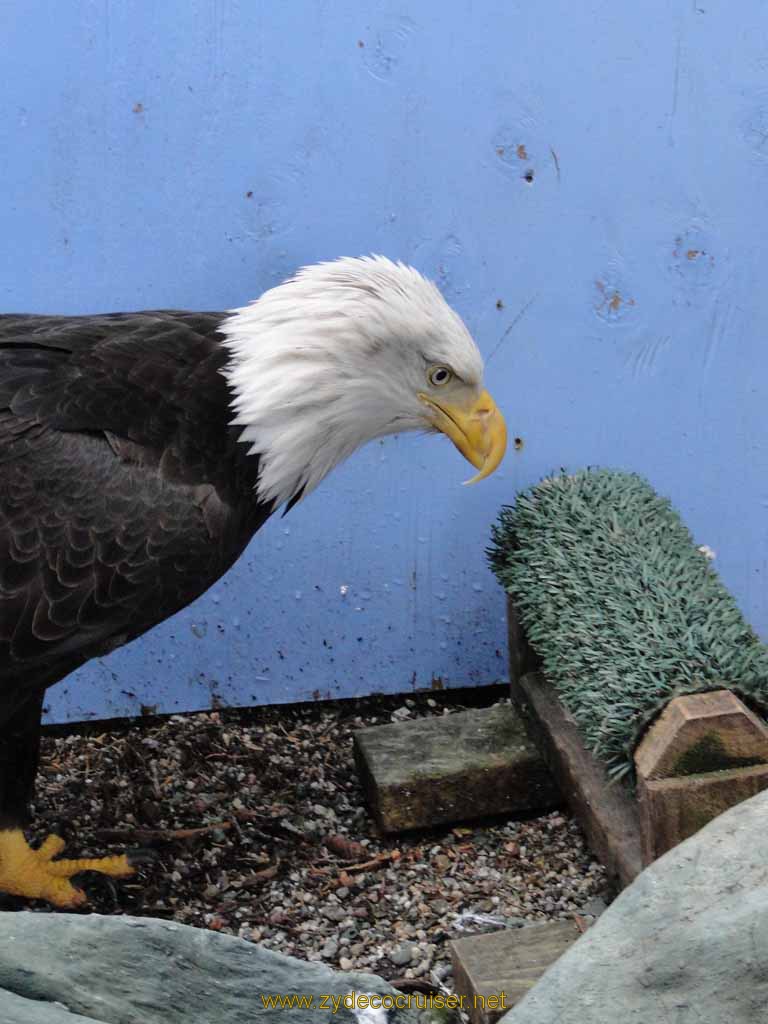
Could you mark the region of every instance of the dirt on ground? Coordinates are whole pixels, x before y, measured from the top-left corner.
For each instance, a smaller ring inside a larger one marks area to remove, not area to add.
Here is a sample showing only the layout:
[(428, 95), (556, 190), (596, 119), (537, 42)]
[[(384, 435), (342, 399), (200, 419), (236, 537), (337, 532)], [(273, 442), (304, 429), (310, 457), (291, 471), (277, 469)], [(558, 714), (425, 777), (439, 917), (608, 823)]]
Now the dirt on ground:
[[(94, 873), (81, 877), (93, 912), (159, 917), (241, 936), (287, 954), (348, 969), (363, 968), (389, 978), (451, 979), (447, 940), (467, 934), (548, 919), (575, 919), (585, 926), (603, 907), (604, 872), (587, 851), (579, 828), (564, 810), (529, 819), (470, 822), (408, 836), (381, 837), (366, 808), (352, 757), (352, 732), (366, 726), (494, 704), (509, 691), (495, 687), (261, 709), (227, 710), (47, 730), (31, 835), (39, 841), (51, 831), (65, 835), (69, 856), (96, 856), (141, 846), (155, 856), (134, 878), (114, 883)], [(22, 902), (6, 899), (4, 909), (21, 908)], [(41, 903), (34, 910), (53, 912)]]

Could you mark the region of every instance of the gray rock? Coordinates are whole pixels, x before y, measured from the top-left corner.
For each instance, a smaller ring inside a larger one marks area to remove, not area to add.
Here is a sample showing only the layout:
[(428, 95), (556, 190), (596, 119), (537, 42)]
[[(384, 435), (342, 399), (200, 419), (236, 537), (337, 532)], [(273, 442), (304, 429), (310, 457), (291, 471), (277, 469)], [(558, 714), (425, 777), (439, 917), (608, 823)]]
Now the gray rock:
[(408, 964), (418, 956), (418, 948), (412, 943), (404, 943), (388, 956), (392, 963), (398, 966), (404, 966)]
[(607, 908), (607, 903), (601, 896), (595, 896), (584, 903), (581, 908), (581, 913), (595, 917), (599, 917)]
[(11, 992), (1, 991), (0, 1020), (1, 1024), (93, 1024), (94, 1018), (71, 1013), (64, 1007), (57, 1003), (32, 1002)]
[[(257, 1024), (268, 1021), (315, 1024), (323, 1013), (331, 1014), (331, 1006), (319, 1012), (320, 996), (329, 993), (341, 998), (351, 992), (392, 994), (396, 991), (374, 974), (336, 972), (324, 965), (296, 960), (226, 935), (152, 919), (55, 914), (0, 913), (0, 1024), (219, 1024)], [(315, 997), (315, 1009), (265, 1007), (262, 996), (293, 994)], [(416, 1024), (418, 1011), (387, 1011), (388, 1024)], [(346, 1024), (363, 1019), (364, 1011), (358, 1007), (357, 1014), (341, 1005), (331, 1019)]]
[(680, 1024), (756, 1024), (768, 1016), (768, 792), (764, 792), (726, 812), (643, 871), (575, 944), (543, 976), (523, 1000), (502, 1019), (507, 1024), (542, 1024), (545, 1020), (565, 1024), (614, 1024), (619, 1014), (624, 1024), (642, 1024), (667, 1020)]
[(345, 919), (348, 915), (348, 912), (342, 907), (333, 905), (324, 908), (321, 912), (323, 916), (332, 921), (338, 923)]

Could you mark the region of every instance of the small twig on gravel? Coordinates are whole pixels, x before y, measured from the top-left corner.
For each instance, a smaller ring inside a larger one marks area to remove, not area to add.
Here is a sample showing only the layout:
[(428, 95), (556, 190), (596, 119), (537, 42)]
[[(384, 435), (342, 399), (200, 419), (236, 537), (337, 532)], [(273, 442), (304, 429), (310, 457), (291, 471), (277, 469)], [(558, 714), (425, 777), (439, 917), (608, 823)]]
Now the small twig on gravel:
[(219, 753), (212, 753), (205, 756), (205, 760), (218, 760), (230, 762), (245, 761), (253, 761), (253, 755), (251, 754), (235, 755), (228, 752), (221, 752)]
[(105, 842), (129, 844), (134, 843), (141, 845), (154, 842), (169, 842), (191, 839), (218, 830), (224, 831), (232, 828), (233, 823), (229, 821), (217, 821), (201, 827), (170, 830), (164, 829), (136, 829), (132, 831), (110, 830), (99, 830), (95, 833), (97, 837)]
[[(31, 837), (37, 841), (63, 825), (82, 856), (97, 856), (110, 844), (154, 848), (161, 854), (133, 880), (118, 884), (114, 893), (97, 884), (89, 892), (93, 911), (159, 917), (231, 934), (310, 961), (402, 979), (431, 981), (446, 994), (452, 991), (448, 941), (467, 932), (455, 924), (473, 914), (475, 932), (489, 931), (496, 919), (511, 928), (537, 921), (591, 919), (582, 908), (605, 887), (604, 871), (590, 857), (576, 825), (563, 813), (435, 830), (395, 838), (381, 836), (366, 808), (353, 760), (352, 735), (357, 729), (389, 722), (396, 710), (414, 718), (463, 710), (465, 698), (448, 691), (358, 701), (243, 710), (221, 710), (119, 724), (94, 736), (88, 727), (46, 734)], [(481, 698), (499, 700), (501, 687)], [(35, 910), (47, 914), (52, 908), (41, 903)]]
[(278, 859), (275, 863), (261, 870), (244, 877), (240, 881), (240, 888), (247, 889), (257, 887), (266, 881), (276, 877), (278, 872), (280, 862)]
[(372, 859), (362, 863), (349, 865), (345, 865), (344, 870), (347, 873), (354, 871), (364, 871), (379, 868), (384, 866), (388, 863), (399, 860), (401, 855), (399, 850), (382, 852)]
[(231, 814), (241, 822), (258, 821), (262, 828), (268, 831), (272, 829), (281, 833), (286, 833), (303, 843), (317, 843), (316, 839), (306, 834), (285, 820), (271, 817), (260, 812), (243, 809), (234, 809)]
[(150, 768), (152, 780), (154, 795), (158, 800), (162, 800), (162, 790), (159, 779), (156, 761), (152, 760), (150, 763)]

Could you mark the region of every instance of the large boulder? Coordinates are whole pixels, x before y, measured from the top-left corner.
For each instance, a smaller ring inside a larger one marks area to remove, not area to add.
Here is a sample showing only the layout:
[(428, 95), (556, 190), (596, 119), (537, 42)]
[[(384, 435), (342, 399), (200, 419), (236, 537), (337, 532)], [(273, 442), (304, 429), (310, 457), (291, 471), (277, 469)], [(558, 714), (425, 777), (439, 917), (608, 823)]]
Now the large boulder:
[[(401, 996), (384, 981), (370, 974), (336, 972), (323, 965), (290, 958), (233, 937), (153, 919), (24, 913), (0, 913), (0, 1024), (202, 1024), (256, 1024), (267, 1021), (289, 1021), (293, 1024), (314, 1024), (325, 1018), (340, 1022), (386, 1021), (390, 1024), (415, 1024), (419, 1016), (416, 1010), (371, 1011), (364, 1007), (351, 1009), (327, 999), (324, 1009), (321, 997), (374, 993)], [(269, 1008), (265, 999), (292, 995), (314, 998), (314, 1008)]]
[(613, 1024), (618, 1018), (625, 1024), (673, 1021), (677, 1024), (756, 1024), (768, 1019), (768, 793), (764, 792), (724, 813), (643, 871), (589, 930), (544, 975), (523, 1000), (502, 1019), (507, 1024), (541, 1024), (555, 1020), (560, 1024)]

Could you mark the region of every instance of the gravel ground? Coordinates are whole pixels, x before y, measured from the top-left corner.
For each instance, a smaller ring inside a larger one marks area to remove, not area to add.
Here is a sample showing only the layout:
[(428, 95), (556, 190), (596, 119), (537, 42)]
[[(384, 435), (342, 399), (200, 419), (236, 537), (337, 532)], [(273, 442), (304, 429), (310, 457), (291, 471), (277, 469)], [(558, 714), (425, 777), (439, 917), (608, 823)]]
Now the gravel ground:
[(483, 690), (418, 693), (411, 698), (383, 698), (242, 711), (224, 710), (134, 722), (50, 731), (45, 739), (32, 836), (40, 839), (51, 830), (63, 833), (74, 856), (99, 855), (139, 846), (154, 850), (157, 858), (135, 878), (114, 884), (93, 873), (82, 878), (94, 911), (161, 917), (238, 935), (284, 953), (345, 968), (370, 969), (386, 978), (421, 978), (450, 983), (447, 939), (538, 920), (589, 917), (602, 909), (603, 871), (586, 850), (580, 830), (564, 811), (533, 819), (493, 821), (382, 839), (367, 813), (353, 763), (351, 737), (354, 730), (388, 721), (442, 714), (494, 703), (506, 691), (498, 686)]

